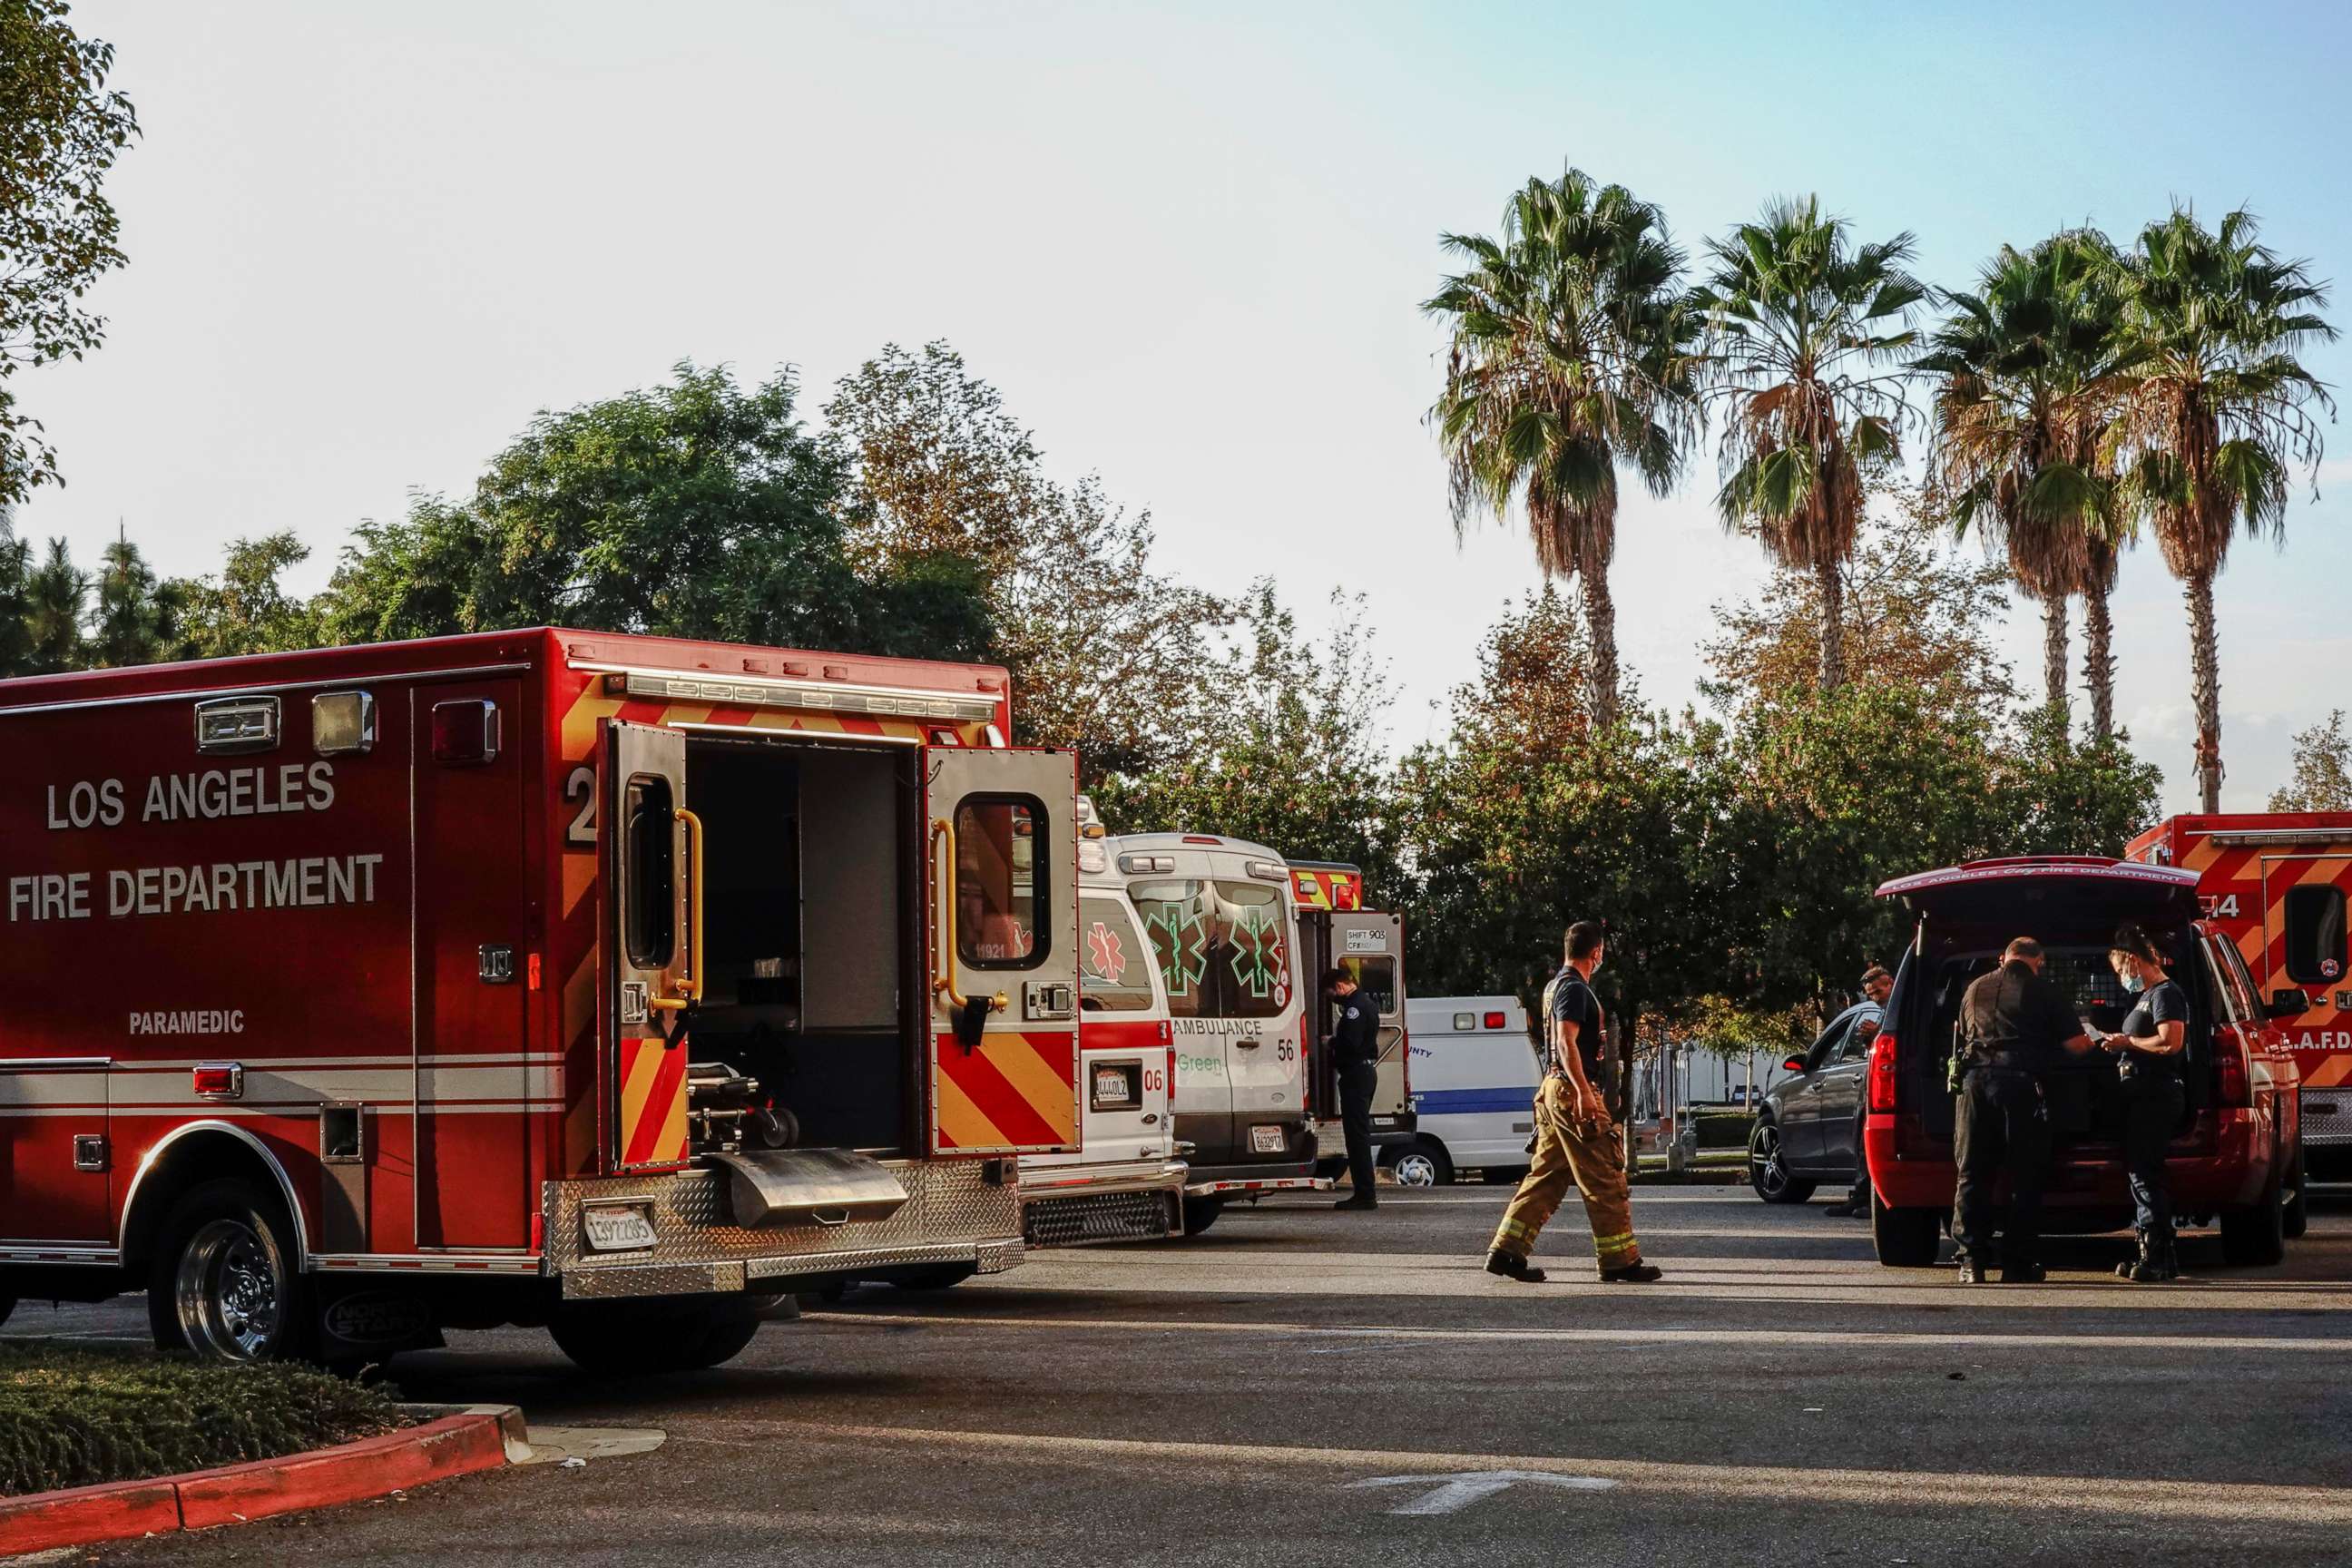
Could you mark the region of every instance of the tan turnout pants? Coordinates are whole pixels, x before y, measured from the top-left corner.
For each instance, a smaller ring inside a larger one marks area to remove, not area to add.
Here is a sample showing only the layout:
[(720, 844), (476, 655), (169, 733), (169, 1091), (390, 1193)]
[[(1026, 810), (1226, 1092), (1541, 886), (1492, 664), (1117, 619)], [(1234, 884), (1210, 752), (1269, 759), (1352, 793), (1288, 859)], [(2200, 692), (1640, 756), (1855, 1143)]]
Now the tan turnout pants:
[(1491, 1248), (1524, 1258), (1529, 1255), (1541, 1230), (1557, 1211), (1571, 1185), (1582, 1194), (1601, 1270), (1629, 1267), (1642, 1260), (1633, 1232), (1621, 1130), (1609, 1119), (1580, 1123), (1572, 1117), (1572, 1085), (1557, 1075), (1547, 1075), (1535, 1102), (1536, 1146), (1530, 1169), (1520, 1184), (1494, 1237)]

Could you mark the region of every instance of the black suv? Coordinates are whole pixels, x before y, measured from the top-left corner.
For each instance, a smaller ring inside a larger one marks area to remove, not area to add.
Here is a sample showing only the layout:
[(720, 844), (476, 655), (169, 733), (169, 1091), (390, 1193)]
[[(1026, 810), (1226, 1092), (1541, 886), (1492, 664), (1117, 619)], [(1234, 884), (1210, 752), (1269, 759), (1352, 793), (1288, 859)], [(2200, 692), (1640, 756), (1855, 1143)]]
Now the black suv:
[(1783, 1065), (1792, 1076), (1766, 1091), (1749, 1141), (1749, 1173), (1754, 1191), (1768, 1204), (1798, 1204), (1807, 1201), (1822, 1183), (1850, 1185), (1861, 1168), (1865, 1078), (1870, 1047), (1882, 1014), (1878, 1005), (1862, 1002), (1839, 1013), (1802, 1056), (1790, 1056)]

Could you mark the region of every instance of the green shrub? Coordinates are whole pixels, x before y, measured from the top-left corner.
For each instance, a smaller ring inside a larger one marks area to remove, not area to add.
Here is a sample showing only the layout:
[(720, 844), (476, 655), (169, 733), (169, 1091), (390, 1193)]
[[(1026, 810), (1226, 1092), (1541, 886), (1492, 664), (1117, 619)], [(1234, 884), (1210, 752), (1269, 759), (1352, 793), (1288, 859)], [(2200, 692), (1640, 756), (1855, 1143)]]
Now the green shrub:
[(387, 1432), (404, 1424), (390, 1390), (366, 1387), (317, 1370), (281, 1364), (228, 1367), (150, 1353), (24, 1341), (0, 1341), (0, 1495), (13, 1495), (155, 1476), (286, 1455)]
[(1702, 1150), (1743, 1149), (1747, 1147), (1753, 1123), (1753, 1113), (1742, 1110), (1727, 1111), (1703, 1111), (1696, 1114), (1696, 1121), (1698, 1147)]

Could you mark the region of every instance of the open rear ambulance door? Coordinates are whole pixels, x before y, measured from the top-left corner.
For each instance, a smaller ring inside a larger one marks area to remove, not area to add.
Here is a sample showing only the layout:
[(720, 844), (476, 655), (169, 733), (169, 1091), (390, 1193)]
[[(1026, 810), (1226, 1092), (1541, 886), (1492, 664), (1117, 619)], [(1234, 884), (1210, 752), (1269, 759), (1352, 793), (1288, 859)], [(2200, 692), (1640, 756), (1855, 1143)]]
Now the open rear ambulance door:
[(1075, 1152), (1081, 1148), (1077, 1031), (1078, 929), (1076, 758), (1066, 752), (934, 748), (924, 754), (929, 976), (929, 1149), (938, 1155)]
[(604, 772), (604, 878), (610, 896), (605, 942), (614, 957), (614, 989), (606, 1016), (613, 1020), (615, 1093), (609, 1117), (615, 1169), (634, 1170), (676, 1166), (688, 1156), (688, 1054), (686, 1006), (701, 977), (700, 933), (691, 918), (699, 890), (692, 886), (697, 849), (686, 802), (686, 735), (677, 731), (611, 720), (607, 726)]
[(1378, 1078), (1371, 1106), (1375, 1131), (1409, 1130), (1412, 1125), (1405, 1016), (1407, 1001), (1401, 916), (1374, 911), (1335, 912), (1329, 916), (1332, 963), (1353, 975), (1360, 990), (1375, 998), (1379, 1010), (1379, 1041)]

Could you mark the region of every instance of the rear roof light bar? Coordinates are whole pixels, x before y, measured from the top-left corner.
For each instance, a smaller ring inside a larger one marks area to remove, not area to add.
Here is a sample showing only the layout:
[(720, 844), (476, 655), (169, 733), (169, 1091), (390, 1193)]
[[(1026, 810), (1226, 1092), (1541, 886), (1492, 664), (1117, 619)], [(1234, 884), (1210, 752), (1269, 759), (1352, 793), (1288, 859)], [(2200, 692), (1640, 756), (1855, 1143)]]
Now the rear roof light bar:
[(906, 689), (819, 683), (747, 676), (697, 675), (641, 669), (618, 669), (604, 673), (605, 693), (656, 700), (704, 702), (724, 706), (772, 707), (933, 720), (983, 721), (995, 718), (998, 704), (991, 698)]

